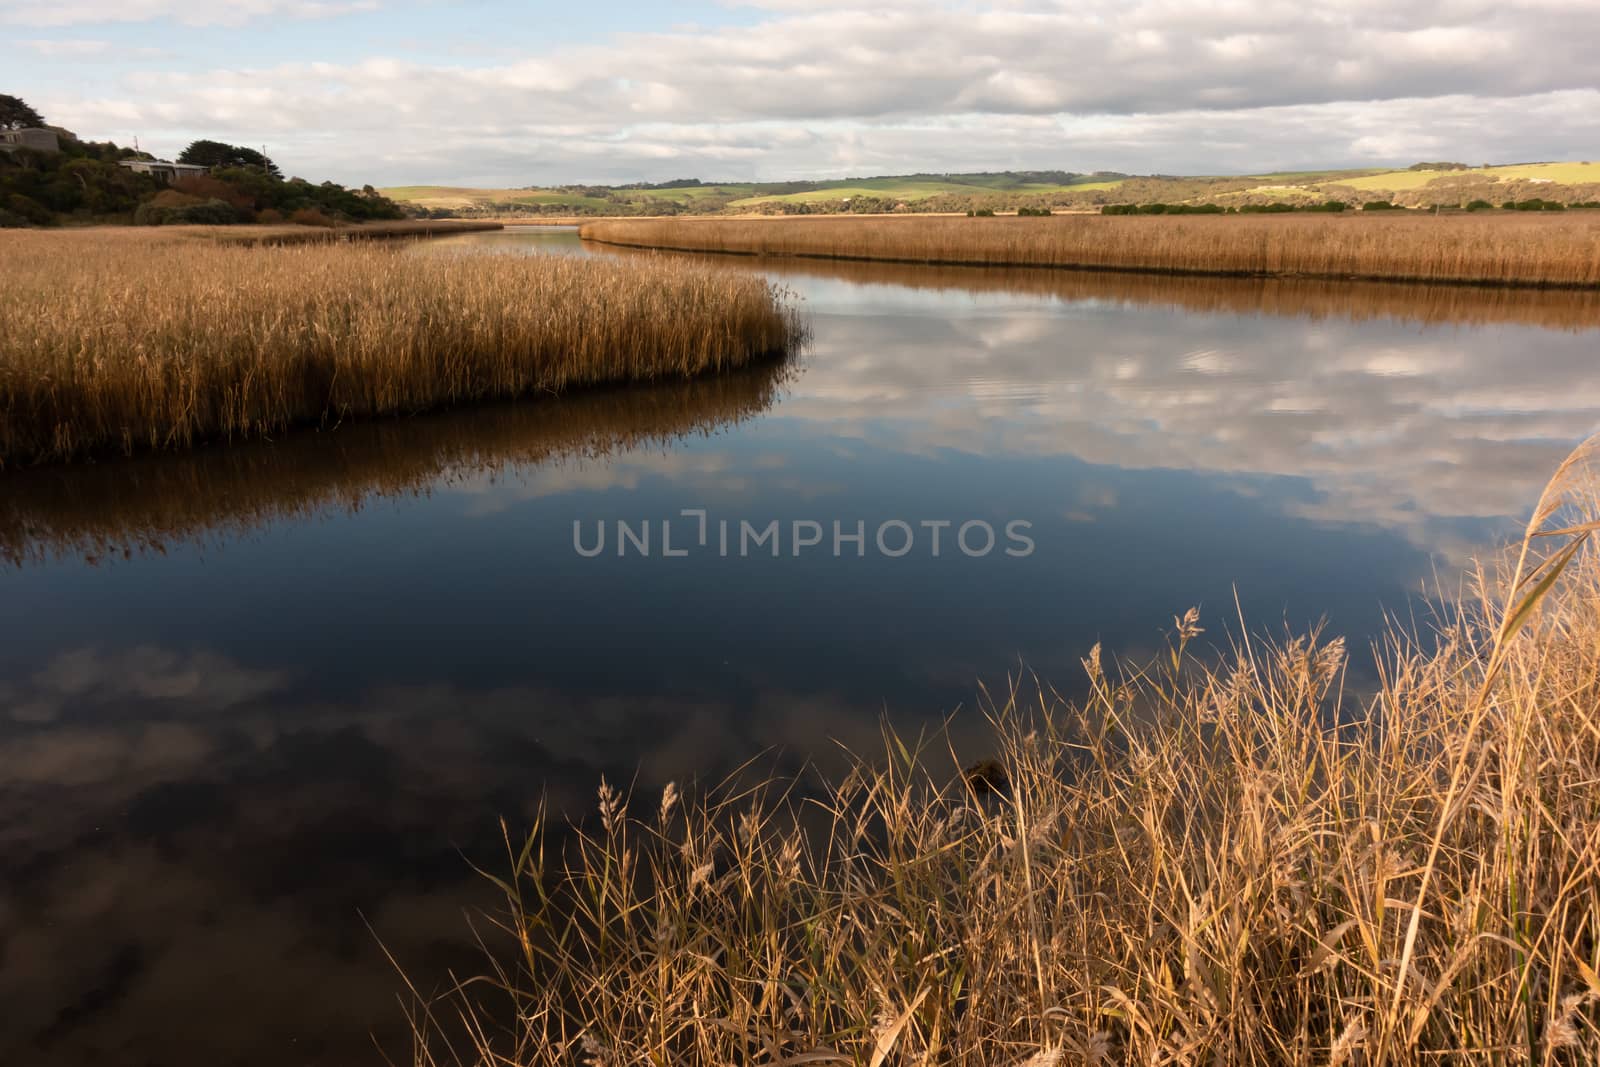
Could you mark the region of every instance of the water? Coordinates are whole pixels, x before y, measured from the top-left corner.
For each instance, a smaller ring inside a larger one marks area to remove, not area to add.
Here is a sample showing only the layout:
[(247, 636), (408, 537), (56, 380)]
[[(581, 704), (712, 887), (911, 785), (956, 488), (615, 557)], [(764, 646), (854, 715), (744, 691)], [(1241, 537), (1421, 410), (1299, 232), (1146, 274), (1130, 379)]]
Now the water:
[[(1158, 646), (1173, 615), (1198, 604), (1210, 639), (1225, 640), (1241, 611), (1253, 632), (1326, 624), (1360, 648), (1388, 612), (1409, 615), (1423, 587), (1514, 530), (1548, 474), (1600, 411), (1599, 310), (1592, 296), (791, 263), (769, 271), (801, 299), (815, 336), (800, 362), (706, 382), (480, 409), (299, 435), (268, 445), (6, 475), (0, 497), (0, 1063), (379, 1063), (369, 1033), (403, 1060), (394, 978), (366, 922), (415, 974), (440, 982), (467, 946), (461, 908), (486, 901), (462, 855), (494, 864), (498, 815), (525, 826), (543, 794), (556, 811), (585, 811), (602, 772), (652, 791), (667, 779), (711, 778), (764, 749), (786, 767), (874, 741), (882, 715), (912, 727), (952, 713), (970, 726), (980, 680), (995, 687), (1022, 664), (1070, 690), (1091, 643), (1134, 658)], [(589, 254), (570, 231), (517, 231), (443, 240), (424, 251)], [(783, 555), (739, 551), (738, 529), (776, 521)], [(652, 527), (651, 553), (615, 554), (617, 521)], [(962, 523), (988, 523), (996, 548), (969, 556), (951, 543)], [(612, 539), (595, 559), (574, 551), (573, 522), (590, 545), (601, 522)], [(816, 523), (824, 542), (792, 555), (794, 523)], [(1006, 524), (1021, 521), (1033, 551), (1007, 556)], [(832, 552), (832, 524), (867, 538)], [(924, 522), (947, 522), (937, 557)], [(661, 521), (684, 556), (662, 555)], [(736, 532), (726, 556), (717, 542), (721, 520)]]

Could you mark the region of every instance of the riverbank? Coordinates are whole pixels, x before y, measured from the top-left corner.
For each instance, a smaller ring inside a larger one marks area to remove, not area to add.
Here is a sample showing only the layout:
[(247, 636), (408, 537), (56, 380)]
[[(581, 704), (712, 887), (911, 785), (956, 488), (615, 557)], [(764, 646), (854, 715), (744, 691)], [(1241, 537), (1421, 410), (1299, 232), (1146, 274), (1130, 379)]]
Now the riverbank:
[(1038, 267), (1165, 274), (1284, 277), (1575, 288), (1600, 288), (1600, 218), (1560, 216), (1390, 216), (1364, 213), (1351, 216), (1053, 216), (1048, 218), (810, 217), (753, 220), (693, 219), (610, 220), (587, 223), (579, 229), (584, 239), (620, 246), (745, 255), (886, 261), (957, 266)]
[[(987, 708), (996, 727), (991, 758), (953, 763), (941, 738), (895, 738), (843, 777), (629, 797), (601, 781), (597, 811), (574, 837), (509, 841), (503, 912), (487, 933), (496, 971), (441, 1002), (415, 1004), (420, 1063), (567, 1064), (579, 1051), (602, 1063), (1215, 1063), (1303, 1067), (1381, 1063), (1400, 1067), (1498, 1057), (1521, 1063), (1591, 1062), (1600, 1048), (1600, 962), (1593, 929), (1600, 912), (1600, 560), (1581, 521), (1594, 513), (1593, 442), (1562, 467), (1540, 501), (1519, 558), (1464, 576), (1460, 599), (1441, 610), (1425, 639), (1395, 623), (1378, 647), (1381, 683), (1360, 697), (1345, 691), (1346, 646), (1321, 634), (1209, 653), (1197, 613), (1176, 617), (1163, 650), (1122, 668), (1088, 650), (1081, 699), (1022, 684)], [(464, 1060), (442, 1050), (455, 1032)]]
[(329, 425), (353, 418), (407, 413), (485, 399), (556, 393), (580, 386), (683, 378), (735, 368), (789, 350), (801, 336), (799, 322), (766, 281), (702, 265), (633, 263), (564, 257), (413, 256), (371, 241), (239, 245), (226, 234), (210, 243), (175, 230), (23, 231), (0, 235), (0, 394), (0, 467), (263, 437), (300, 425)]
[(198, 227), (186, 228), (192, 235), (210, 238), (223, 243), (279, 245), (347, 241), (440, 237), (463, 233), (501, 230), (505, 225), (495, 220), (404, 220), (323, 227), (297, 225), (260, 225), (229, 227)]

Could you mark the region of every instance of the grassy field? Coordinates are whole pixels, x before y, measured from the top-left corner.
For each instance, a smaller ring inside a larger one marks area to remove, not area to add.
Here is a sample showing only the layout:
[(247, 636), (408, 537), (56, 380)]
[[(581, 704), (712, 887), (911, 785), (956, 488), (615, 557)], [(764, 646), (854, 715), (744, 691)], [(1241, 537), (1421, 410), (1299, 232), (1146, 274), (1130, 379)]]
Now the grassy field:
[(1403, 191), (1419, 189), (1440, 178), (1487, 178), (1503, 181), (1523, 180), (1552, 182), (1558, 184), (1582, 184), (1600, 182), (1600, 164), (1566, 162), (1487, 167), (1455, 171), (1392, 171), (1347, 178), (1335, 178), (1324, 184), (1336, 184), (1367, 191)]
[(1041, 266), (1206, 274), (1230, 274), (1593, 287), (1600, 284), (1600, 217), (1383, 217), (1368, 215), (1353, 217), (1308, 216), (971, 218), (817, 218), (766, 220), (674, 219), (596, 221), (581, 227), (584, 238), (627, 246), (732, 253), (872, 259), (993, 266)]
[(610, 187), (606, 198), (563, 189), (494, 189), (444, 186), (394, 186), (380, 190), (387, 198), (431, 209), (490, 211), (496, 205), (515, 205), (530, 208), (561, 206), (577, 211), (631, 213), (653, 204), (670, 204), (685, 208), (734, 211), (778, 204), (825, 204), (861, 197), (880, 198), (914, 203), (938, 197), (996, 195), (1019, 196), (1045, 196), (1114, 188), (1121, 179), (1070, 181), (1035, 181), (1006, 174), (938, 176), (926, 175), (846, 179), (816, 182), (778, 183), (723, 183), (665, 188)]
[(491, 204), (506, 203), (536, 206), (551, 204), (579, 207), (604, 208), (608, 202), (600, 198), (561, 193), (551, 190), (477, 188), (446, 186), (403, 186), (380, 189), (381, 194), (398, 202), (415, 204), (427, 208), (459, 209), (482, 208)]
[(484, 213), (508, 207), (523, 210), (566, 208), (574, 214), (665, 214), (677, 211), (712, 213), (809, 209), (850, 210), (848, 201), (869, 200), (914, 210), (959, 211), (966, 207), (1013, 208), (1021, 203), (1083, 209), (1112, 201), (1112, 194), (1125, 188), (1133, 201), (1255, 203), (1277, 200), (1375, 199), (1387, 194), (1411, 201), (1438, 180), (1450, 203), (1461, 188), (1469, 187), (1499, 203), (1493, 192), (1496, 185), (1522, 199), (1540, 192), (1558, 197), (1567, 187), (1583, 187), (1567, 200), (1594, 200), (1600, 193), (1587, 188), (1600, 182), (1600, 165), (1578, 162), (1505, 165), (1458, 170), (1392, 170), (1381, 168), (1300, 171), (1196, 177), (1044, 174), (1033, 172), (890, 176), (787, 183), (727, 183), (661, 188), (480, 189), (440, 186), (407, 186), (382, 189), (386, 196), (423, 207)]
[(926, 200), (941, 196), (958, 196), (994, 193), (1023, 196), (1056, 195), (1089, 188), (1102, 189), (1115, 187), (1119, 181), (1068, 184), (1054, 183), (985, 183), (930, 179), (881, 178), (828, 183), (822, 188), (791, 193), (753, 196), (733, 201), (729, 206), (734, 209), (768, 203), (821, 203), (859, 197), (871, 197), (910, 202)]
[(1596, 495), (1592, 444), (1573, 457), (1545, 492), (1520, 551), (1461, 580), (1420, 637), (1397, 624), (1376, 650), (1378, 683), (1358, 695), (1347, 690), (1345, 643), (1324, 634), (1210, 650), (1198, 612), (1175, 617), (1163, 649), (1139, 663), (1112, 664), (1086, 649), (1081, 697), (1068, 700), (1033, 682), (989, 702), (994, 749), (978, 763), (932, 739), (893, 736), (846, 775), (627, 795), (601, 781), (596, 812), (578, 829), (507, 838), (502, 907), (474, 927), (487, 954), (483, 976), (434, 1000), (411, 993), (420, 1064), (512, 1065), (689, 1063), (1014, 1065), (1223, 1064), (1233, 1067), (1423, 1067), (1436, 1064), (1578, 1065), (1600, 1060), (1600, 560), (1590, 540)]
[(429, 208), (485, 210), (504, 204), (532, 207), (556, 206), (602, 212), (619, 206), (630, 207), (654, 200), (690, 206), (698, 201), (715, 200), (719, 202), (749, 197), (758, 188), (750, 183), (646, 190), (612, 189), (613, 199), (556, 189), (504, 188), (480, 188), (445, 186), (402, 186), (385, 188), (381, 193), (394, 200)]
[(75, 232), (11, 231), (0, 237), (0, 467), (114, 451), (127, 453), (268, 436), (298, 424), (325, 425), (356, 417), (405, 413), (488, 398), (557, 393), (574, 386), (680, 378), (734, 368), (788, 349), (799, 338), (799, 321), (765, 282), (751, 275), (679, 263), (626, 263), (563, 257), (416, 256), (373, 242), (254, 248), (199, 240), (182, 232), (106, 229)]

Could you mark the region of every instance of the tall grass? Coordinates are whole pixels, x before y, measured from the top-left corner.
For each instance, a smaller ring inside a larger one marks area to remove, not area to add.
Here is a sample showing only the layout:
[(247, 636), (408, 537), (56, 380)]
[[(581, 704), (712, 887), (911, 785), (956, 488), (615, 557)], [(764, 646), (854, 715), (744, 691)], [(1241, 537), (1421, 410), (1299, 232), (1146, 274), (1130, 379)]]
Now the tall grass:
[[(1050, 268), (949, 266), (878, 261), (794, 257), (767, 267), (783, 280), (806, 277), (950, 292), (1027, 294), (1069, 301), (1110, 301), (1132, 306), (1152, 306), (1215, 314), (1233, 314), (1357, 321), (1387, 319), (1426, 324), (1472, 325), (1506, 323), (1577, 332), (1600, 329), (1600, 288), (1471, 287), (1428, 283), (1367, 281), (1333, 285), (1325, 281), (1290, 277), (1165, 276), (1151, 273), (1055, 270)], [(699, 253), (674, 253), (620, 246), (605, 246), (609, 253), (623, 258), (694, 257)]]
[(681, 263), (639, 264), (556, 257), (415, 256), (402, 247), (350, 244), (243, 248), (165, 236), (17, 232), (0, 240), (0, 467), (109, 450), (128, 452), (270, 436), (292, 426), (409, 412), (475, 400), (558, 392), (585, 385), (680, 378), (734, 368), (788, 349), (799, 338), (799, 320), (767, 283), (747, 274)]
[(1166, 649), (1147, 664), (1117, 668), (1088, 653), (1081, 699), (1022, 684), (993, 703), (994, 757), (963, 772), (937, 744), (888, 735), (884, 753), (805, 797), (781, 782), (634, 798), (601, 783), (598, 815), (561, 840), (542, 830), (509, 847), (503, 909), (476, 926), (489, 961), (482, 975), (412, 1002), (419, 1063), (520, 1064), (1196, 1064), (1265, 1065), (1589, 1064), (1600, 1054), (1600, 559), (1567, 505), (1596, 499), (1588, 448), (1563, 468), (1542, 499), (1520, 554), (1471, 578), (1466, 595), (1423, 641), (1397, 627), (1377, 652), (1380, 682), (1365, 696), (1345, 691), (1346, 647), (1318, 635), (1200, 655), (1203, 623), (1193, 611), (1175, 619)]
[(1179, 273), (1361, 278), (1432, 282), (1600, 287), (1600, 218), (1374, 217), (1136, 217), (1058, 216), (1047, 219), (913, 217), (744, 220), (702, 219), (606, 220), (585, 224), (580, 231), (585, 239), (630, 246), (749, 254), (807, 256), (983, 266), (1035, 266)]

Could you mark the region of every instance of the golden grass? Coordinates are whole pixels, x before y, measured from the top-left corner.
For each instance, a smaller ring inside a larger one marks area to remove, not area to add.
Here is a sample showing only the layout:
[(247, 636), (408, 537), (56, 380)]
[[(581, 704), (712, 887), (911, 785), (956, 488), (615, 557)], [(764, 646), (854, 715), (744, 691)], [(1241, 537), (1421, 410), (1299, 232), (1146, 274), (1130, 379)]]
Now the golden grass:
[[(1523, 287), (1471, 287), (1422, 283), (1365, 281), (1334, 285), (1322, 280), (1282, 277), (1168, 276), (1150, 273), (1052, 270), (1047, 268), (972, 267), (796, 257), (776, 268), (780, 278), (811, 277), (925, 290), (1028, 295), (1070, 301), (1112, 301), (1132, 306), (1164, 307), (1208, 314), (1229, 314), (1360, 321), (1388, 319), (1427, 324), (1477, 325), (1507, 323), (1576, 332), (1600, 329), (1600, 289), (1562, 289)], [(604, 246), (610, 254), (625, 258), (696, 257), (700, 253), (675, 253), (621, 246)]]
[(1600, 218), (1586, 214), (1548, 218), (1467, 216), (1401, 217), (1354, 216), (1136, 217), (1062, 216), (1039, 218), (812, 217), (766, 220), (677, 219), (597, 221), (580, 227), (583, 238), (620, 245), (696, 251), (987, 266), (1028, 266), (1200, 274), (1228, 274), (1582, 287), (1600, 286)]
[(21, 231), (0, 238), (0, 466), (79, 457), (99, 451), (130, 452), (270, 436), (297, 424), (327, 425), (350, 418), (405, 413), (476, 400), (560, 392), (575, 386), (680, 378), (735, 368), (791, 348), (800, 336), (799, 320), (767, 282), (749, 274), (680, 263), (639, 264), (571, 257), (419, 256), (371, 242), (247, 248), (197, 241), (183, 233), (146, 235), (115, 231), (44, 233)]
[(1142, 667), (1106, 668), (1091, 650), (1081, 699), (1020, 686), (994, 706), (995, 758), (959, 774), (936, 745), (888, 736), (885, 752), (803, 799), (783, 783), (628, 797), (601, 783), (598, 813), (562, 843), (542, 830), (509, 850), (504, 909), (476, 927), (490, 961), (482, 977), (412, 1002), (419, 1063), (517, 1064), (1174, 1064), (1279, 1065), (1591, 1064), (1600, 1056), (1600, 565), (1587, 526), (1564, 526), (1563, 502), (1596, 500), (1588, 448), (1551, 483), (1520, 554), (1469, 583), (1470, 595), (1421, 643), (1397, 628), (1377, 654), (1380, 682), (1365, 696), (1346, 692), (1344, 643), (1312, 637), (1196, 655), (1203, 631), (1194, 612), (1175, 620), (1166, 650)]
[(280, 224), (216, 227), (178, 227), (196, 236), (208, 237), (221, 243), (281, 245), (377, 239), (432, 237), (468, 232), (500, 230), (504, 228), (501, 223), (489, 220), (417, 220), (375, 221), (374, 222), (326, 227)]
[(587, 459), (645, 446), (664, 446), (684, 436), (713, 432), (769, 409), (792, 364), (766, 361), (725, 374), (582, 391), (564, 397), (480, 405), (403, 420), (371, 420), (342, 426), (336, 434), (292, 434), (279, 441), (197, 448), (177, 453), (143, 455), (102, 463), (40, 466), (6, 472), (0, 482), (0, 561), (16, 566), (68, 557), (99, 560), (242, 536), (273, 523), (337, 511), (355, 512), (376, 499), (420, 495), (468, 478), (516, 479), (524, 469), (570, 457)]

